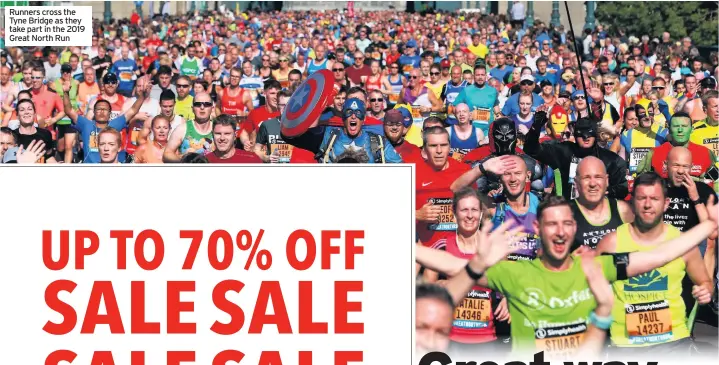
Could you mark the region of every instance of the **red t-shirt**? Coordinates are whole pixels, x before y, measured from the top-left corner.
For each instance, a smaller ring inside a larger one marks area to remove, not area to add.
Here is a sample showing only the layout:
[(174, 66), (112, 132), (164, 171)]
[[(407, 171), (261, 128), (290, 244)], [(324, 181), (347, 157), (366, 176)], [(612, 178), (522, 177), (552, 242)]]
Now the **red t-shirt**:
[(436, 171), (426, 163), (417, 164), (416, 173), (416, 210), (421, 209), (425, 204), (429, 202), (442, 207), (439, 223), (429, 223), (417, 221), (417, 232), (421, 243), (425, 246), (440, 249), (444, 248), (448, 237), (456, 234), (457, 225), (452, 210), (453, 193), (450, 189), (451, 184), (464, 173), (471, 168), (467, 165), (459, 162), (450, 158), (448, 160), (448, 167), (444, 170)]
[(279, 111), (271, 112), (268, 110), (266, 106), (263, 106), (252, 110), (247, 117), (247, 119), (242, 125), (242, 129), (246, 130), (249, 133), (256, 130), (259, 130), (260, 125), (264, 122), (270, 119), (280, 117), (281, 113)]
[(300, 164), (301, 163), (318, 163), (315, 158), (315, 154), (310, 151), (296, 147), (292, 148), (292, 154), (290, 158), (290, 163)]
[(395, 151), (399, 154), (402, 159), (403, 163), (411, 163), (420, 164), (424, 163), (421, 153), (420, 149), (416, 146), (408, 142), (403, 141), (403, 143), (397, 146), (394, 146)]
[[(455, 342), (470, 344), (484, 343), (496, 340), (496, 334), (491, 300), (492, 290), (476, 285), (475, 285), (466, 296), (462, 303), (455, 308), (453, 326), (450, 335), (450, 339)], [(475, 254), (468, 254), (460, 251), (456, 241), (456, 233), (447, 237), (445, 251), (456, 257), (464, 259), (471, 259)]]
[[(689, 142), (687, 146), (692, 156), (692, 166), (690, 174), (695, 177), (702, 176), (712, 165), (711, 155), (709, 149), (704, 146)], [(668, 156), (668, 154), (673, 147), (670, 142), (666, 142), (654, 149), (651, 163), (653, 170), (663, 178), (667, 178), (668, 176), (666, 163)]]
[(235, 153), (232, 157), (225, 159), (221, 159), (214, 153), (210, 153), (206, 155), (206, 157), (210, 163), (262, 163), (262, 161), (255, 153), (242, 150), (238, 149), (235, 149)]

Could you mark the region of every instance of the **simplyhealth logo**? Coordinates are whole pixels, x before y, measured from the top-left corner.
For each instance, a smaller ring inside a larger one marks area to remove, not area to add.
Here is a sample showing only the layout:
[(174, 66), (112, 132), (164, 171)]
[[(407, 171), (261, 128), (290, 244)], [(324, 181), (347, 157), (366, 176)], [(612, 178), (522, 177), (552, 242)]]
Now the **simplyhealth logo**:
[[(420, 360), (418, 365), (499, 365), (498, 363), (491, 361), (485, 361), (481, 362), (473, 361), (459, 361), (455, 363), (448, 354), (441, 352), (432, 352), (424, 355)], [(555, 362), (555, 364), (572, 365), (639, 365), (639, 363), (633, 361), (625, 363), (620, 361), (598, 362), (592, 362), (591, 364), (585, 361), (578, 362), (568, 361), (564, 361), (562, 362)], [(544, 359), (544, 351), (533, 354), (534, 360), (528, 363), (521, 361), (510, 361), (505, 363), (505, 365), (553, 365)], [(658, 362), (646, 362), (646, 365), (658, 365)]]

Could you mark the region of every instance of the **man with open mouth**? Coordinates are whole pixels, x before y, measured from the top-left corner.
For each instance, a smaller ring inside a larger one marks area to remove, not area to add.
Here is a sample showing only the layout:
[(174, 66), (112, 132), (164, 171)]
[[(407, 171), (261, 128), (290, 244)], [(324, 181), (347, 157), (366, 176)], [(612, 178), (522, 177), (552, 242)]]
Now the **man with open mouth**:
[(362, 156), (366, 155), (368, 159), (358, 162), (375, 163), (402, 163), (402, 160), (386, 137), (362, 129), (366, 116), (366, 105), (360, 98), (350, 98), (345, 101), (342, 112), (343, 128), (323, 125), (319, 125), (319, 120), (314, 122), (306, 132), (296, 137), (282, 136), (283, 140), (292, 145), (313, 152), (320, 163), (336, 163), (342, 160), (348, 154), (355, 156), (358, 151)]

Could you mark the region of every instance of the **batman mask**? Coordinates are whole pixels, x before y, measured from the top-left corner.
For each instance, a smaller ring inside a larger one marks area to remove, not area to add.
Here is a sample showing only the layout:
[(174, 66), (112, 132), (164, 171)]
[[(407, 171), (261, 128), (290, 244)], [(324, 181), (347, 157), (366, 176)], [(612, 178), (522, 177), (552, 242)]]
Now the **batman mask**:
[(597, 128), (596, 123), (589, 119), (581, 118), (575, 123), (574, 135), (575, 139), (580, 137), (586, 140), (591, 137), (597, 138)]
[(492, 127), (492, 136), (491, 134), (495, 154), (500, 156), (503, 155), (514, 154), (517, 141), (517, 131), (514, 122), (508, 118), (499, 118), (493, 122)]

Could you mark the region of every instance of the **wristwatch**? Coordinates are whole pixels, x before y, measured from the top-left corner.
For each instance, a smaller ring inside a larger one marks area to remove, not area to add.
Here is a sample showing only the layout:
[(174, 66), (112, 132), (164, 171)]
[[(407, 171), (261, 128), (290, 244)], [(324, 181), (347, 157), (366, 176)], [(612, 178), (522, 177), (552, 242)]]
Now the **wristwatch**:
[(475, 281), (477, 281), (483, 277), (484, 273), (478, 273), (474, 271), (471, 269), (469, 264), (468, 263), (465, 267), (465, 271), (466, 271), (469, 277)]
[(483, 162), (480, 162), (478, 165), (479, 169), (483, 176), (486, 176), (487, 174), (485, 168), (483, 166)]
[(695, 200), (691, 200), (690, 198), (691, 203), (696, 206), (697, 205), (703, 204), (703, 202), (699, 199)]

